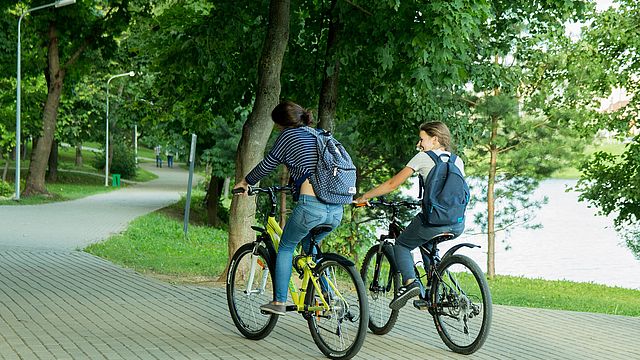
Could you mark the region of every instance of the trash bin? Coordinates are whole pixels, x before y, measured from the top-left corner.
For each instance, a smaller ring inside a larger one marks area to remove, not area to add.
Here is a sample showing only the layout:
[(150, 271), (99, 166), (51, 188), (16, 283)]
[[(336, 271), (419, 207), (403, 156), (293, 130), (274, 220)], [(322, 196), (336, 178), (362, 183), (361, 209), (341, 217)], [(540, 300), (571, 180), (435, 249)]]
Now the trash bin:
[(121, 185), (121, 178), (120, 174), (112, 174), (112, 187), (120, 187)]

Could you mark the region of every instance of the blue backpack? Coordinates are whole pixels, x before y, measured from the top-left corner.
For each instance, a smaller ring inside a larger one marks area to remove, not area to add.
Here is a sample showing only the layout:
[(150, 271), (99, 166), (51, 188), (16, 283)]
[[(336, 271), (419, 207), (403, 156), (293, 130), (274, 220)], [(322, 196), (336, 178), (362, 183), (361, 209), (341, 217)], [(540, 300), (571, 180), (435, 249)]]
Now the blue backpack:
[[(432, 151), (425, 152), (431, 157), (435, 164), (424, 181), (420, 175), (420, 195), (422, 199), (423, 224), (428, 225), (451, 225), (464, 222), (465, 211), (469, 201), (470, 195), (469, 187), (462, 174), (459, 168), (455, 165), (456, 155), (452, 153), (450, 156), (446, 154), (437, 155)], [(441, 157), (449, 157), (448, 161), (443, 161)]]
[(309, 132), (315, 136), (317, 140), (318, 161), (316, 165), (315, 172), (309, 179), (317, 198), (326, 203), (333, 204), (348, 204), (353, 201), (353, 197), (356, 193), (356, 169), (350, 156), (341, 144), (332, 136), (330, 132), (320, 129), (315, 130), (309, 128)]

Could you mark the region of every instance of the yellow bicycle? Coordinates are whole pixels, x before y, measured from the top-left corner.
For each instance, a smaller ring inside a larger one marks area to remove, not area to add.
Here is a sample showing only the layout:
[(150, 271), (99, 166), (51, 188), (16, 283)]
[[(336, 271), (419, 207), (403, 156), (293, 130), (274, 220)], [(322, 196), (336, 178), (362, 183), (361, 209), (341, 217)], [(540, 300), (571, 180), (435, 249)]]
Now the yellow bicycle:
[[(300, 313), (307, 321), (310, 332), (315, 343), (325, 356), (334, 359), (349, 359), (359, 351), (365, 338), (369, 319), (367, 297), (363, 283), (354, 263), (340, 255), (333, 253), (323, 253), (315, 240), (315, 236), (332, 229), (327, 225), (320, 225), (311, 230), (311, 249), (316, 249), (316, 254), (298, 252), (293, 259), (293, 275), (289, 283), (289, 290), (294, 304), (286, 307), (287, 311)], [(252, 226), (258, 233), (256, 240), (240, 247), (232, 257), (226, 283), (226, 293), (229, 310), (234, 323), (243, 336), (256, 340), (264, 338), (270, 334), (277, 322), (279, 315), (262, 313), (259, 306), (275, 299), (273, 281), (277, 251), (282, 230), (275, 219), (277, 204), (276, 193), (290, 190), (290, 187), (272, 187), (249, 187), (248, 195), (266, 194), (270, 203), (270, 208), (265, 221), (266, 227)], [(294, 281), (295, 275), (299, 277), (300, 281)]]

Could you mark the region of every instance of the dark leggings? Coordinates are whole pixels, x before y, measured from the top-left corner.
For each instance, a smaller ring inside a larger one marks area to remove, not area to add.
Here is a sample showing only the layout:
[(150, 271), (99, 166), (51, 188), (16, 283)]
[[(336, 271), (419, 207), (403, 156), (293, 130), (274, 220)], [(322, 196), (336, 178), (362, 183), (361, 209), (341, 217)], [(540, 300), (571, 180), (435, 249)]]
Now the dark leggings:
[(424, 225), (421, 218), (421, 214), (418, 214), (401, 234), (396, 241), (394, 247), (395, 258), (398, 269), (402, 276), (403, 284), (410, 280), (415, 278), (414, 265), (413, 257), (411, 251), (432, 239), (436, 235), (446, 232), (453, 233), (456, 237), (463, 233), (464, 227), (464, 222), (453, 225), (441, 226), (434, 226)]

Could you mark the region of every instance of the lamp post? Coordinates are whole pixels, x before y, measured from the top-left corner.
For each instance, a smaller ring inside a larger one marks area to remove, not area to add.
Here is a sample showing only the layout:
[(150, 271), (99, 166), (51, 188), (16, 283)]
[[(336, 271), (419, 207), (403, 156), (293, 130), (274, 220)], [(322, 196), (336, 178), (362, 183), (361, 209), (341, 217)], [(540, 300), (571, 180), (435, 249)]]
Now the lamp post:
[(15, 185), (15, 191), (14, 200), (20, 200), (20, 166), (21, 144), (21, 22), (25, 15), (32, 12), (51, 7), (59, 8), (68, 5), (75, 4), (76, 0), (58, 0), (52, 3), (28, 9), (22, 13), (19, 19), (18, 24), (17, 53), (17, 83), (16, 96), (17, 100), (16, 105), (16, 146), (15, 150), (16, 154)]
[(106, 142), (105, 149), (105, 186), (109, 186), (108, 185), (109, 162), (108, 164), (109, 157), (109, 85), (110, 81), (116, 78), (126, 76), (130, 76), (132, 77), (136, 74), (132, 71), (116, 75), (109, 78), (107, 82), (106, 93), (106, 137), (105, 144)]

